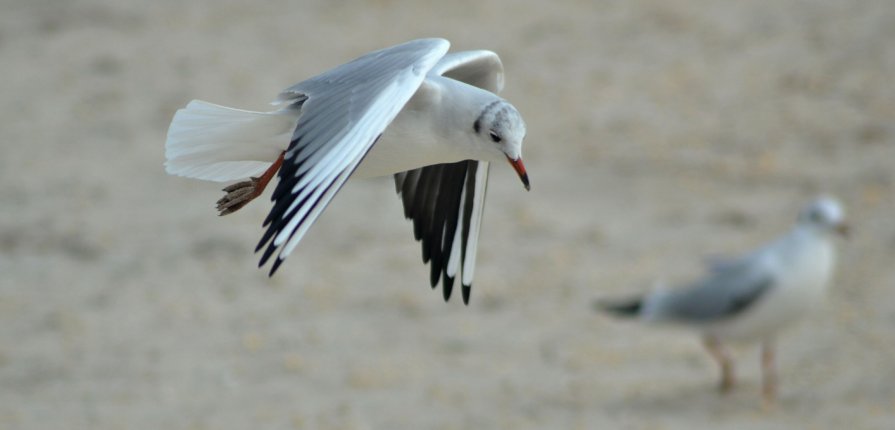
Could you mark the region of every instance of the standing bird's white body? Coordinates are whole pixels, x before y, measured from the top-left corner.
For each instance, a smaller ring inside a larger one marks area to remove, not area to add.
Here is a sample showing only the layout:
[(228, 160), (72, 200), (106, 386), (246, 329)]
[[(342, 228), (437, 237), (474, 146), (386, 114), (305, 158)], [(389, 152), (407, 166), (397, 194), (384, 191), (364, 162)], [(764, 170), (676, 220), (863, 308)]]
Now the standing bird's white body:
[[(743, 312), (740, 317), (708, 323), (699, 330), (706, 336), (738, 342), (747, 342), (766, 339), (820, 307), (826, 298), (835, 262), (835, 251), (832, 238), (824, 234), (818, 234), (810, 226), (798, 225), (787, 234), (754, 255), (747, 269), (766, 275), (768, 280), (773, 280), (764, 297), (756, 301), (753, 308)], [(732, 270), (722, 268), (714, 270)]]
[(270, 273), (274, 273), (349, 177), (368, 177), (395, 174), (396, 187), (403, 200), (406, 217), (413, 219), (415, 238), (422, 241), (424, 262), (431, 263), (431, 283), (434, 288), (441, 277), (446, 300), (456, 277), (462, 280), (464, 301), (469, 300), (489, 162), (508, 159), (528, 189), (528, 178), (520, 155), (526, 128), (521, 116), (511, 104), (495, 95), (503, 88), (503, 67), (497, 55), (489, 51), (468, 51), (445, 55), (450, 44), (444, 39), (421, 39), (376, 51), (283, 90), (275, 103), (284, 107), (274, 112), (250, 112), (194, 101), (174, 115), (166, 144), (166, 171), (171, 174), (222, 182), (252, 179), (229, 186), (218, 205), (222, 215), (235, 211), (257, 196), (276, 173), (279, 179), (273, 194), (274, 205), (264, 224), (267, 229), (256, 250), (265, 249), (260, 265), (276, 254)]
[(776, 394), (776, 379), (774, 367), (774, 339), (779, 332), (819, 307), (825, 298), (835, 264), (834, 233), (845, 233), (844, 212), (837, 201), (824, 197), (803, 208), (794, 229), (767, 245), (741, 258), (713, 262), (707, 276), (689, 285), (675, 289), (661, 288), (633, 301), (597, 304), (602, 308), (617, 315), (635, 317), (648, 322), (682, 324), (701, 333), (706, 347), (722, 368), (721, 390), (729, 390), (734, 384), (733, 363), (722, 344), (726, 342), (763, 342), (762, 357), (764, 376), (764, 396), (768, 403), (774, 402)]

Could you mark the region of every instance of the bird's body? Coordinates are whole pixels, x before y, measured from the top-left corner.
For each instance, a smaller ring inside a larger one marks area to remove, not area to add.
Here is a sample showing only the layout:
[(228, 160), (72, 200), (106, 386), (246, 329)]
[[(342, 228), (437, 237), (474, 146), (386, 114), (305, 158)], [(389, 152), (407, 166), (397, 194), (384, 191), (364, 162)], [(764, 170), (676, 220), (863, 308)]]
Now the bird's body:
[(274, 205), (263, 224), (267, 229), (255, 251), (263, 250), (260, 266), (275, 256), (270, 275), (274, 273), (350, 176), (361, 178), (395, 174), (396, 187), (403, 200), (406, 216), (414, 221), (415, 239), (422, 241), (424, 262), (431, 262), (433, 288), (442, 278), (445, 299), (449, 298), (454, 278), (462, 277), (464, 301), (468, 301), (471, 286), (489, 162), (507, 158), (528, 189), (528, 177), (521, 159), (521, 147), (526, 131), (523, 119), (514, 106), (495, 94), (503, 88), (503, 67), (497, 55), (489, 51), (469, 51), (447, 54), (449, 43), (442, 39), (421, 39), (373, 52), (285, 89), (274, 102), (282, 107), (274, 112), (250, 112), (194, 101), (174, 115), (166, 144), (166, 170), (171, 174), (222, 182), (250, 179), (227, 187), (218, 207), (222, 215), (234, 212), (259, 195), (274, 175), (278, 180), (272, 198)]
[(460, 106), (480, 106), (482, 110), (496, 99), (494, 94), (471, 85), (441, 76), (427, 76), (422, 89), (416, 93), (399, 113), (366, 156), (353, 176), (360, 179), (385, 176), (429, 165), (456, 162), (471, 159), (493, 162), (500, 161), (503, 156), (480, 148), (467, 132), (480, 112), (456, 108)]
[(706, 276), (690, 284), (674, 289), (659, 288), (641, 297), (626, 301), (599, 303), (601, 308), (617, 315), (638, 318), (648, 322), (679, 324), (701, 333), (708, 350), (722, 368), (722, 390), (730, 389), (733, 384), (732, 360), (724, 349), (722, 344), (760, 342), (763, 346), (763, 366), (765, 373), (765, 399), (771, 403), (775, 395), (775, 375), (773, 367), (774, 341), (780, 332), (823, 304), (836, 261), (833, 233), (844, 230), (842, 209), (836, 201), (829, 198), (823, 198), (814, 202), (803, 210), (795, 227), (786, 234), (763, 247), (740, 258), (713, 262)]
[(749, 261), (751, 269), (767, 274), (774, 280), (769, 288), (739, 315), (710, 322), (698, 328), (705, 336), (717, 338), (732, 342), (753, 342), (768, 339), (821, 306), (825, 300), (835, 262), (835, 251), (831, 238), (819, 236), (796, 227), (784, 237), (772, 244), (767, 249), (750, 256), (756, 261)]

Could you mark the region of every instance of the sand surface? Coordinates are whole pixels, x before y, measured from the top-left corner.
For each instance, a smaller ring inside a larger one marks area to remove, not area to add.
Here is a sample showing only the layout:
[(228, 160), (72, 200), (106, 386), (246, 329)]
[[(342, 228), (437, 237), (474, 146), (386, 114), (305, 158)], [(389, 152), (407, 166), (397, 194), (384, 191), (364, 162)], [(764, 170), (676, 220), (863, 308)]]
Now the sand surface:
[[(490, 429), (895, 428), (895, 4), (889, 0), (707, 2), (698, 0), (514, 1), (235, 1), (4, 0), (0, 10), (0, 429)], [(257, 268), (253, 250), (268, 205), (262, 199), (226, 219), (214, 216), (220, 185), (166, 176), (162, 168), (165, 134), (173, 112), (193, 98), (261, 110), (284, 87), (374, 49), (428, 35), (449, 38), (455, 50), (485, 48), (499, 52), (507, 70), (505, 95), (525, 115), (529, 131), (524, 152), (533, 187), (527, 194), (508, 165), (493, 166), (471, 306), (442, 301), (440, 291), (430, 291), (419, 250), (388, 178), (349, 184), (273, 280)], [(741, 386), (730, 396), (715, 393), (716, 370), (692, 334), (615, 321), (590, 311), (591, 299), (641, 291), (658, 278), (673, 282), (697, 276), (704, 256), (744, 251), (789, 228), (799, 206), (820, 193), (833, 193), (845, 203), (855, 235), (843, 243), (828, 307), (782, 336), (779, 351), (782, 396), (775, 412), (760, 409), (757, 353), (748, 348), (738, 353)]]

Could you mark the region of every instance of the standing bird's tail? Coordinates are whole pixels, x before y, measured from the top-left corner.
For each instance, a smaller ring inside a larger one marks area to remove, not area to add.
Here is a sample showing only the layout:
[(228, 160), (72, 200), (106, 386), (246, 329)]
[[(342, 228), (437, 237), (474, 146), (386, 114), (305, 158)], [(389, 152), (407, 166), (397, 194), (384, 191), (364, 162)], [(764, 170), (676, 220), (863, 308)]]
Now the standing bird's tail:
[(596, 300), (592, 303), (595, 310), (609, 313), (615, 316), (630, 318), (634, 318), (640, 316), (644, 306), (643, 305), (644, 300), (641, 296), (636, 298), (620, 301), (612, 301)]
[(271, 166), (288, 146), (298, 120), (299, 109), (289, 108), (271, 112), (256, 112), (229, 108), (193, 99), (185, 108), (177, 111), (169, 128), (165, 147), (166, 173), (198, 179), (221, 182), (234, 181), (260, 175)]

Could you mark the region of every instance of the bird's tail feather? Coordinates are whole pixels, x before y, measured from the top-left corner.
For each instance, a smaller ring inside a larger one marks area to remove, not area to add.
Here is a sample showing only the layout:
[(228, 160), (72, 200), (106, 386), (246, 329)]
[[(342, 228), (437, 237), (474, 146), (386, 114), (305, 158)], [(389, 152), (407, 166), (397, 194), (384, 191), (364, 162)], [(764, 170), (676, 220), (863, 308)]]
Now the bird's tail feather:
[(640, 316), (643, 309), (643, 303), (644, 301), (642, 297), (635, 298), (624, 300), (598, 300), (594, 301), (593, 305), (596, 310), (606, 312), (616, 316), (630, 318), (632, 318)]
[(169, 128), (165, 148), (165, 166), (167, 173), (192, 178), (222, 182), (238, 180), (259, 175), (267, 169), (288, 146), (298, 118), (298, 110), (289, 108), (272, 112), (257, 112), (235, 109), (217, 105), (194, 99), (184, 108), (177, 111)]
[(594, 303), (596, 309), (621, 317), (636, 318), (643, 321), (654, 323), (668, 321), (666, 308), (667, 302), (672, 293), (663, 281), (657, 280), (650, 291), (645, 294), (636, 297), (620, 300), (599, 300)]

